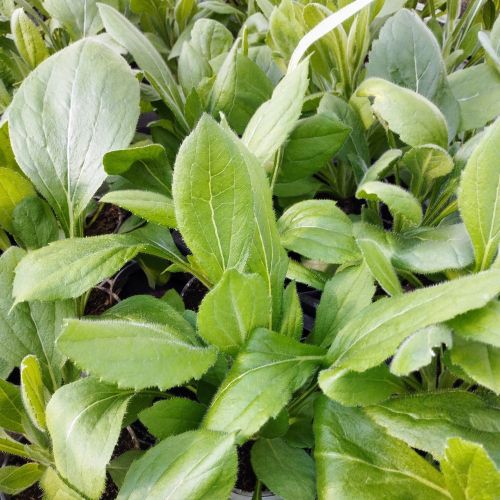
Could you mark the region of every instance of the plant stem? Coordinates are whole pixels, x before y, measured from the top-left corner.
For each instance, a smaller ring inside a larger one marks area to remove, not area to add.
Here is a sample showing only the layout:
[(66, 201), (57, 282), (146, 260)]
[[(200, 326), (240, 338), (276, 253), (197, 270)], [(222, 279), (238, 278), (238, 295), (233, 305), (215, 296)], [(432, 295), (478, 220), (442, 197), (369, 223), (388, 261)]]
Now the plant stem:
[(262, 500), (262, 484), (260, 480), (258, 479), (257, 478), (255, 485), (254, 492), (252, 496), (252, 500)]

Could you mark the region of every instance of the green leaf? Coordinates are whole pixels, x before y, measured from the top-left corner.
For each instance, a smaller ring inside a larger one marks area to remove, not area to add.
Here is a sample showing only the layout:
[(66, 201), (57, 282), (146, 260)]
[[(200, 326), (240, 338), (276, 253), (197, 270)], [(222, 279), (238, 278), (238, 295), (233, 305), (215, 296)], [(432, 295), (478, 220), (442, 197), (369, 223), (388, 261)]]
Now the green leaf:
[(332, 113), (323, 112), (298, 121), (289, 138), (288, 142), (284, 148), (282, 162), (280, 166), (279, 177), (280, 182), (291, 182), (314, 174), (324, 167), (342, 147), (352, 130)]
[(345, 269), (336, 273), (334, 277), (327, 281), (316, 312), (316, 319), (313, 331), (307, 340), (324, 348), (328, 348), (337, 334), (349, 320), (370, 304), (375, 293), (375, 288), (372, 276), (366, 264)]
[(328, 277), (325, 273), (307, 267), (293, 259), (289, 259), (289, 263), (287, 273), (286, 275), (288, 279), (297, 281), (298, 283), (302, 283), (318, 290), (323, 290)]
[(380, 425), (386, 428), (387, 432), (415, 448), (431, 453), (437, 459), (444, 457), (447, 440), (451, 437), (458, 437), (482, 444), (498, 465), (500, 458), (500, 418), (500, 410), (497, 405), (489, 404), (474, 394), (461, 391), (448, 391), (446, 392), (424, 393), (413, 394), (408, 396), (396, 397), (366, 410), (370, 416)]
[(500, 347), (495, 347), (491, 345), (473, 341), (465, 340), (455, 336), (451, 353), (451, 361), (456, 365), (463, 369), (468, 376), (485, 387), (500, 395)]
[(388, 435), (358, 408), (348, 408), (322, 397), (316, 402), (314, 423), (315, 443), (314, 455), (316, 460), (318, 497), (325, 500), (338, 500), (358, 498), (377, 499), (386, 497), (390, 491), (401, 498), (409, 498), (422, 500), (435, 499), (449, 499), (449, 495), (445, 489), (443, 479), (439, 472), (430, 464), (402, 442)]
[(136, 189), (130, 190), (121, 190), (109, 192), (99, 200), (104, 203), (110, 203), (119, 206), (148, 221), (166, 227), (176, 227), (175, 215), (173, 203), (172, 199), (164, 195), (150, 191)]
[[(101, 163), (102, 157), (107, 151), (128, 146), (134, 134), (139, 112), (139, 84), (127, 63), (110, 48), (89, 39), (75, 43), (56, 53), (35, 69), (23, 82), (16, 94), (9, 109), (9, 123), (12, 146), (22, 170), (53, 208), (67, 234), (74, 236), (78, 234), (78, 222), (89, 202), (106, 177)], [(57, 71), (58, 78), (52, 78)]]
[(13, 232), (13, 213), (16, 206), (25, 199), (36, 194), (34, 189), (30, 182), (22, 175), (15, 171), (4, 167), (0, 167), (0, 225), (6, 230), (11, 233)]
[(39, 480), (43, 473), (43, 469), (40, 465), (33, 463), (28, 463), (19, 467), (11, 466), (4, 466), (0, 468), (0, 491), (12, 495), (16, 495), (29, 487)]
[(283, 311), (280, 329), (280, 333), (286, 336), (299, 341), (301, 340), (303, 331), (303, 314), (299, 298), (296, 287), (296, 284), (293, 280), (286, 288), (283, 295)]
[(42, 374), (40, 366), (36, 357), (32, 355), (28, 355), (23, 360), (20, 367), (21, 383), (21, 393), (24, 406), (32, 422), (39, 430), (44, 431), (46, 427), (45, 409), (46, 403), (46, 391), (42, 379)]
[(461, 500), (485, 498), (495, 498), (500, 490), (500, 473), (482, 446), (459, 438), (450, 438), (447, 443), (445, 454), (445, 458), (440, 464), (445, 480), (447, 486), (452, 496), (453, 500)]
[(170, 437), (146, 452), (144, 456), (133, 463), (127, 474), (123, 485), (118, 496), (118, 500), (159, 500), (188, 498), (192, 500), (216, 500), (228, 498), (236, 480), (237, 468), (237, 456), (234, 444), (234, 436), (205, 430), (197, 430)]
[(234, 45), (218, 72), (213, 85), (210, 100), (210, 110), (213, 116), (218, 116), (220, 112), (224, 113), (230, 126), (239, 134), (243, 133), (245, 128), (259, 106), (270, 98), (272, 91), (272, 83), (259, 66), (246, 56), (237, 52), (237, 45)]
[(140, 68), (145, 72), (148, 79), (159, 93), (161, 98), (174, 114), (180, 125), (187, 131), (189, 127), (182, 112), (183, 106), (183, 99), (176, 82), (168, 66), (158, 51), (148, 38), (124, 16), (110, 6), (100, 3), (98, 6), (100, 15), (107, 32), (119, 43), (127, 49), (133, 57)]
[(20, 170), (15, 159), (15, 157), (11, 147), (9, 135), (8, 125), (8, 121), (4, 121), (4, 122), (0, 124), (0, 165), (9, 169), (14, 170), (20, 173)]
[(435, 144), (446, 149), (448, 140), (448, 131), (445, 118), (436, 106), (424, 97), (409, 89), (401, 87), (390, 82), (379, 78), (368, 78), (357, 88), (356, 95), (364, 97), (373, 97), (372, 107), (376, 115), (380, 116), (383, 121), (387, 123), (388, 128), (399, 135), (402, 141), (411, 146), (417, 146), (427, 144)]
[(55, 300), (79, 296), (96, 284), (115, 273), (127, 262), (135, 256), (147, 246), (139, 241), (130, 234), (115, 234), (91, 237), (67, 239), (54, 242), (45, 247), (27, 254), (18, 265), (14, 282), (13, 294), (17, 303), (29, 300)]
[(17, 367), (26, 355), (35, 354), (41, 365), (45, 385), (55, 390), (61, 381), (61, 369), (65, 359), (55, 346), (55, 340), (59, 334), (63, 318), (73, 317), (75, 313), (74, 301), (44, 302), (46, 303), (34, 302), (15, 305), (12, 296), (12, 289), (14, 278), (14, 271), (26, 253), (18, 247), (12, 247), (0, 257), (0, 288), (7, 293), (0, 294), (0, 337), (2, 345), (2, 357)]
[(183, 384), (192, 378), (200, 378), (216, 361), (216, 351), (213, 347), (205, 348), (197, 345), (175, 325), (176, 310), (169, 313), (175, 316), (172, 325), (166, 315), (161, 325), (146, 321), (114, 319), (96, 320), (71, 320), (66, 323), (58, 340), (58, 347), (79, 366), (106, 381), (115, 383), (124, 388), (133, 388), (138, 390), (153, 386), (165, 389)]
[(415, 332), (400, 345), (391, 362), (390, 368), (391, 372), (398, 376), (406, 376), (415, 371), (430, 364), (435, 355), (434, 349), (439, 347), (443, 344), (450, 348), (453, 344), (450, 329), (443, 325), (431, 325)]
[(92, 378), (85, 378), (59, 388), (49, 401), (46, 412), (47, 426), (51, 436), (55, 462), (59, 474), (81, 493), (93, 499), (99, 499), (105, 487), (106, 466), (110, 459), (121, 429), (121, 425), (131, 393), (118, 390), (113, 386), (102, 383)]
[(26, 416), (19, 388), (9, 382), (0, 379), (0, 427), (10, 431), (22, 434), (24, 431), (23, 420)]
[(26, 63), (32, 68), (34, 68), (50, 55), (41, 34), (36, 26), (22, 9), (16, 9), (11, 16), (11, 30), (17, 50)]
[(385, 23), (380, 31), (378, 40), (374, 41), (367, 66), (367, 76), (383, 78), (403, 87), (409, 88), (435, 103), (441, 110), (446, 118), (451, 132), (450, 137), (454, 136), (458, 126), (459, 118), (459, 110), (447, 80), (446, 69), (439, 44), (434, 35), (416, 12), (405, 9), (401, 9)]
[(477, 267), (483, 269), (488, 268), (496, 254), (500, 237), (500, 207), (498, 203), (498, 191), (500, 187), (500, 171), (497, 167), (500, 141), (500, 118), (489, 128), (471, 155), (462, 174), (458, 195), (458, 203), (461, 215), (472, 241)]
[(467, 340), (480, 342), (489, 344), (500, 348), (500, 337), (499, 333), (500, 317), (500, 302), (496, 301), (492, 301), (483, 308), (471, 311), (462, 315), (456, 317), (447, 323), (453, 329), (454, 333)]
[(401, 229), (405, 229), (420, 225), (422, 221), (423, 217), (421, 205), (413, 195), (399, 186), (378, 181), (373, 181), (369, 182), (364, 182), (360, 188), (356, 191), (356, 197), (362, 199), (379, 201), (386, 205), (394, 218), (398, 221), (400, 221)]
[(319, 384), (322, 390), (329, 398), (339, 402), (346, 406), (364, 406), (374, 404), (384, 400), (394, 394), (400, 394), (406, 392), (404, 384), (394, 375), (391, 374), (387, 365), (384, 364), (371, 368), (361, 373), (343, 369), (335, 371), (331, 370), (322, 372), (319, 378)]
[(357, 371), (363, 371), (380, 363), (393, 354), (402, 341), (418, 329), (451, 319), (459, 314), (484, 306), (500, 292), (500, 271), (493, 270), (457, 279), (423, 289), (389, 298), (382, 299), (364, 309), (357, 317), (352, 319), (337, 335), (329, 351), (329, 359), (338, 367), (348, 368)]
[(116, 458), (111, 461), (107, 467), (107, 471), (111, 477), (118, 488), (122, 487), (125, 477), (133, 462), (144, 455), (144, 451), (136, 449), (132, 449), (123, 453)]
[(251, 459), (252, 467), (259, 479), (277, 495), (286, 500), (300, 499), (305, 500), (314, 500), (316, 496), (314, 461), (306, 451), (297, 448), (293, 448), (281, 439), (259, 439), (253, 446), (251, 452)]
[(256, 157), (263, 166), (284, 143), (294, 128), (301, 112), (304, 97), (308, 83), (308, 59), (299, 65), (295, 70), (285, 76), (275, 88), (270, 100), (264, 103), (255, 113), (248, 124), (242, 136), (243, 142)]
[(103, 165), (106, 172), (110, 175), (120, 176), (122, 181), (125, 183), (124, 188), (129, 189), (143, 189), (165, 195), (171, 196), (171, 190), (172, 170), (168, 160), (165, 148), (159, 144), (140, 144), (127, 149), (111, 151), (106, 153), (103, 158)]
[(256, 274), (243, 274), (233, 268), (225, 272), (219, 282), (204, 298), (200, 305), (197, 322), (200, 336), (223, 351), (234, 355), (241, 348), (250, 332), (259, 327), (269, 326), (271, 303), (267, 291), (266, 283), (262, 277)]
[(391, 254), (386, 242), (386, 233), (378, 228), (373, 227), (365, 223), (359, 223), (355, 228), (356, 242), (362, 253), (365, 262), (374, 278), (389, 295), (398, 295), (402, 293), (402, 288), (395, 270), (391, 261)]
[(245, 436), (252, 436), (271, 417), (276, 417), (290, 399), (293, 393), (303, 385), (322, 361), (324, 351), (318, 347), (305, 345), (291, 339), (264, 329), (257, 329), (250, 336), (245, 348), (241, 350), (226, 378), (221, 385), (210, 406), (203, 422), (205, 428), (230, 432), (238, 431)]
[(147, 428), (149, 432), (160, 440), (162, 440), (170, 436), (180, 434), (184, 432), (196, 429), (200, 423), (206, 410), (205, 406), (195, 401), (181, 398), (173, 398), (166, 400), (157, 402), (151, 407), (146, 409), (139, 414), (139, 419)]
[(82, 496), (65, 482), (53, 468), (48, 467), (40, 480), (40, 485), (47, 497), (56, 500), (85, 500), (83, 496)]
[(352, 223), (346, 214), (336, 206), (335, 202), (328, 200), (309, 200), (296, 203), (286, 210), (278, 222), (278, 226), (281, 236), (281, 241), (284, 247), (312, 259), (320, 260), (327, 263), (342, 264), (346, 262), (358, 260), (360, 256), (352, 232)]
[(500, 114), (500, 76), (497, 71), (487, 64), (483, 63), (466, 68), (455, 72), (450, 75), (450, 83), (452, 91), (460, 106), (460, 131), (466, 131), (481, 128)]
[(12, 214), (12, 231), (16, 239), (22, 246), (28, 250), (34, 250), (43, 247), (59, 238), (59, 228), (55, 217), (47, 202), (36, 196), (23, 199), (15, 208)]
[(392, 169), (394, 162), (400, 158), (402, 154), (402, 151), (398, 149), (389, 149), (382, 154), (367, 170), (359, 184), (359, 190), (366, 182), (376, 181), (385, 177), (388, 176)]
[(196, 128), (183, 143), (178, 154), (174, 171), (173, 191), (177, 222), (182, 235), (196, 259), (213, 282), (217, 282), (225, 270), (231, 268), (242, 269), (247, 259), (254, 226), (253, 206), (251, 184), (244, 158), (231, 134), (226, 131), (211, 118), (205, 115), (200, 119)]

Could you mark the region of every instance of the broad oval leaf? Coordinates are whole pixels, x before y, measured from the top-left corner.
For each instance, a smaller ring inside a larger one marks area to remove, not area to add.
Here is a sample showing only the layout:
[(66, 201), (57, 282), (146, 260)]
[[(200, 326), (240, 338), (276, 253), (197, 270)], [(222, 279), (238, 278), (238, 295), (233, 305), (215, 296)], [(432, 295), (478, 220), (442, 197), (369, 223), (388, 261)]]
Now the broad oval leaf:
[(372, 106), (375, 113), (385, 121), (390, 129), (398, 134), (402, 141), (411, 146), (417, 146), (430, 143), (446, 148), (448, 141), (448, 131), (445, 118), (436, 106), (424, 97), (409, 89), (401, 87), (390, 82), (379, 78), (369, 78), (360, 85), (355, 93), (359, 96), (370, 97), (374, 98)]
[(329, 358), (335, 366), (347, 368), (357, 371), (363, 371), (380, 363), (393, 354), (400, 343), (412, 333), (421, 328), (445, 321), (470, 310), (477, 309), (485, 305), (500, 293), (500, 271), (492, 270), (477, 274), (393, 297), (382, 299), (366, 308), (340, 331), (329, 350)]
[(198, 262), (213, 282), (217, 282), (225, 269), (234, 268), (242, 269), (246, 262), (250, 250), (251, 238), (254, 230), (253, 201), (250, 179), (245, 161), (234, 138), (211, 118), (205, 114), (200, 120), (196, 128), (183, 143), (177, 156), (173, 180), (173, 194), (178, 226), (184, 239)]
[(184, 498), (192, 500), (217, 500), (228, 498), (236, 480), (237, 468), (237, 456), (234, 435), (204, 430), (197, 430), (170, 437), (146, 452), (143, 457), (133, 463), (128, 472), (117, 499), (122, 500), (175, 500)]
[(307, 200), (293, 205), (287, 209), (278, 222), (278, 229), (281, 235), (281, 241), (284, 247), (310, 258), (320, 260), (324, 262), (341, 264), (346, 262), (358, 260), (360, 255), (355, 243), (352, 231), (352, 223), (346, 214), (336, 206), (335, 202), (328, 200)]
[(473, 152), (468, 161), (463, 172), (459, 188), (458, 201), (460, 212), (473, 244), (477, 267), (481, 269), (488, 268), (497, 252), (500, 235), (500, 205), (499, 201), (500, 177), (499, 159), (500, 155), (500, 119), (497, 119), (493, 125), (489, 128)]
[(110, 459), (121, 429), (122, 420), (132, 393), (118, 390), (113, 386), (102, 383), (92, 378), (85, 378), (61, 387), (52, 397), (47, 407), (47, 425), (51, 438), (55, 463), (61, 476), (80, 492), (92, 499), (99, 499), (105, 485), (106, 466)]
[(56, 53), (37, 67), (24, 81), (15, 96), (9, 110), (9, 127), (12, 146), (21, 169), (50, 204), (68, 235), (78, 235), (78, 220), (89, 202), (106, 177), (102, 164), (102, 157), (106, 151), (127, 147), (133, 136), (139, 114), (139, 84), (127, 63), (110, 48), (91, 40), (81, 40)]

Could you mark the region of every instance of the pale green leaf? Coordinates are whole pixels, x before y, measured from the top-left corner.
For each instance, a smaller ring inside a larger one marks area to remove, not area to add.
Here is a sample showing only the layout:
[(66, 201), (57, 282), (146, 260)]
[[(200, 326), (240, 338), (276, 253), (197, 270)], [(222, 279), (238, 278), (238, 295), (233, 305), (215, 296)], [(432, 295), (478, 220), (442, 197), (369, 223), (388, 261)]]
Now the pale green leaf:
[(6, 493), (12, 495), (16, 495), (29, 487), (39, 480), (43, 473), (43, 468), (38, 464), (32, 463), (28, 463), (19, 467), (13, 466), (4, 466), (0, 468), (0, 492)]
[(302, 337), (303, 329), (303, 314), (299, 298), (296, 287), (296, 284), (293, 280), (286, 288), (283, 295), (283, 310), (280, 328), (280, 333), (286, 336), (299, 341)]
[(173, 191), (177, 222), (182, 235), (196, 259), (213, 282), (217, 282), (221, 277), (225, 269), (234, 268), (242, 269), (248, 257), (254, 225), (252, 192), (249, 175), (244, 158), (232, 135), (216, 123), (212, 118), (205, 115), (200, 120), (196, 128), (183, 143), (177, 156), (174, 172)]
[(117, 390), (116, 387), (102, 383), (92, 378), (85, 378), (59, 388), (49, 402), (47, 408), (47, 426), (51, 436), (54, 458), (59, 474), (78, 491), (92, 499), (99, 499), (105, 487), (106, 466), (110, 459), (121, 430), (121, 425), (131, 393)]
[(23, 420), (26, 416), (19, 388), (15, 385), (0, 378), (0, 427), (13, 432), (20, 433), (24, 433)]
[(268, 294), (266, 284), (263, 278), (256, 274), (243, 274), (233, 268), (225, 272), (219, 282), (203, 299), (200, 305), (197, 322), (200, 336), (209, 343), (216, 346), (223, 351), (234, 355), (241, 348), (250, 332), (256, 328), (270, 326), (269, 322), (271, 306), (271, 299)]
[(22, 9), (16, 9), (11, 16), (11, 32), (13, 36), (16, 47), (18, 51), (26, 63), (32, 68), (34, 68), (50, 55), (44, 41), (38, 29), (31, 19), (26, 14)]
[(52, 500), (86, 500), (86, 499), (66, 483), (52, 467), (48, 467), (40, 480), (40, 485), (46, 496)]
[(382, 154), (368, 169), (359, 184), (359, 190), (366, 182), (376, 181), (385, 177), (389, 174), (392, 169), (394, 162), (400, 158), (402, 154), (402, 151), (398, 149), (389, 149)]
[(197, 430), (170, 437), (146, 452), (144, 456), (132, 464), (118, 496), (118, 500), (175, 500), (179, 499), (202, 500), (219, 500), (228, 498), (236, 480), (237, 468), (237, 457), (234, 436), (205, 430)]
[(293, 259), (289, 259), (288, 269), (286, 275), (288, 279), (297, 281), (296, 282), (305, 284), (318, 290), (323, 290), (327, 281), (328, 277), (325, 273), (307, 267)]
[(24, 406), (33, 424), (40, 430), (44, 431), (46, 427), (45, 409), (46, 403), (46, 391), (42, 379), (42, 374), (40, 366), (36, 357), (32, 355), (28, 355), (23, 360), (20, 367), (21, 385), (21, 393)]
[(203, 422), (205, 428), (230, 432), (238, 431), (245, 436), (252, 436), (271, 417), (276, 417), (290, 399), (294, 391), (302, 386), (322, 361), (324, 351), (318, 347), (301, 344), (294, 340), (264, 329), (257, 329), (250, 336), (245, 348), (241, 350), (226, 378), (221, 385), (210, 406)]

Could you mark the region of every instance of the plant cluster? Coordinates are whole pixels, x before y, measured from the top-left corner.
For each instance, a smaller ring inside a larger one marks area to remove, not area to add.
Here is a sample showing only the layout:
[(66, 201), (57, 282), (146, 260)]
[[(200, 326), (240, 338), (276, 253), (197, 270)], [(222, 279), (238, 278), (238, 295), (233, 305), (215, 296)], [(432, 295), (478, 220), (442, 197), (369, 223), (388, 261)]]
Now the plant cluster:
[[(500, 499), (500, 117), (500, 3), (496, 0), (447, 1), (309, 0), (100, 0), (0, 0), (0, 450), (6, 457), (0, 471), (0, 491), (14, 496), (37, 484), (46, 499), (94, 500), (114, 497), (133, 500), (226, 500), (249, 468), (254, 500), (268, 490), (286, 500), (393, 499)], [(132, 264), (149, 286), (121, 296), (105, 285), (125, 274)], [(113, 205), (122, 218), (108, 233), (91, 236), (89, 229)], [(89, 297), (106, 289), (114, 305), (90, 311)], [(183, 300), (193, 285), (201, 291), (194, 303)], [(128, 449), (121, 446), (124, 436), (134, 441)], [(151, 441), (137, 439), (139, 428)]]

